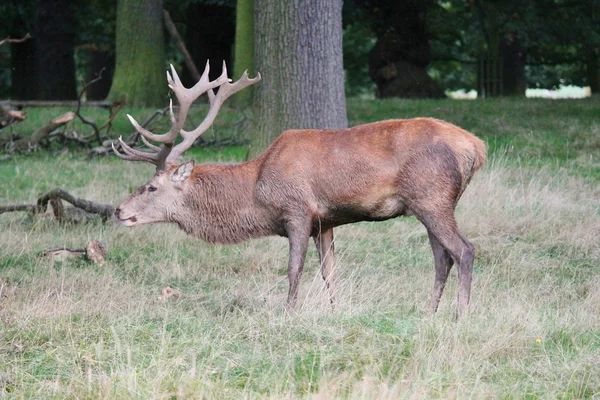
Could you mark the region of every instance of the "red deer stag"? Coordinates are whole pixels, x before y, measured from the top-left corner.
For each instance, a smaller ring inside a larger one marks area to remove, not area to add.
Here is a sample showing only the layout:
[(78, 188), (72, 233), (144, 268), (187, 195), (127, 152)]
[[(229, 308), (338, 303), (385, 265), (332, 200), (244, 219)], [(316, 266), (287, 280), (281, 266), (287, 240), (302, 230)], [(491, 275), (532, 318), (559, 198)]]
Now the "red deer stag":
[[(213, 81), (208, 80), (208, 63), (200, 81), (191, 88), (184, 88), (172, 66), (172, 75), (167, 74), (169, 86), (179, 101), (178, 113), (174, 113), (171, 105), (171, 128), (166, 134), (158, 135), (143, 128), (129, 115), (132, 122), (150, 151), (135, 150), (119, 139), (124, 154), (114, 152), (125, 160), (150, 162), (157, 166), (155, 176), (116, 208), (115, 216), (126, 226), (160, 222), (176, 223), (187, 233), (212, 243), (231, 244), (262, 236), (277, 235), (289, 238), (288, 292), (287, 307), (294, 308), (310, 236), (314, 239), (320, 257), (321, 271), (333, 305), (335, 301), (334, 242), (333, 227), (361, 221), (380, 221), (404, 215), (414, 215), (426, 226), (434, 257), (436, 274), (432, 298), (433, 312), (437, 309), (450, 269), (455, 262), (458, 266), (458, 317), (468, 309), (475, 247), (458, 231), (454, 215), (455, 206), (475, 171), (481, 167), (486, 157), (486, 145), (472, 134), (450, 123), (430, 118), (382, 121), (344, 129), (316, 129), (290, 130), (281, 134), (262, 155), (250, 161), (235, 165), (195, 164), (191, 161), (180, 164), (176, 160), (213, 122), (222, 103), (234, 93), (260, 80), (260, 75), (250, 80), (245, 72), (239, 81), (230, 84), (224, 64), (222, 76)], [(207, 91), (211, 106), (204, 121), (193, 131), (182, 130), (192, 101)], [(178, 134), (184, 139), (175, 146)], [(161, 142), (160, 148), (148, 141)]]

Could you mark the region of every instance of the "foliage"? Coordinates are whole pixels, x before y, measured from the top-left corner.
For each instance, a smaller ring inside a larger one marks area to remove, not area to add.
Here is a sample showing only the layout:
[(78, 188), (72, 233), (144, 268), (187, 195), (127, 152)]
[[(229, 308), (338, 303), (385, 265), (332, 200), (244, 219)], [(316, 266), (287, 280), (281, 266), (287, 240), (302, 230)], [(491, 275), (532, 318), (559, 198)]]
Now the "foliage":
[(356, 23), (345, 25), (343, 35), (343, 45), (346, 95), (351, 96), (366, 93), (373, 93), (375, 89), (375, 85), (368, 75), (368, 55), (375, 43), (375, 39), (372, 34), (364, 24), (357, 22)]

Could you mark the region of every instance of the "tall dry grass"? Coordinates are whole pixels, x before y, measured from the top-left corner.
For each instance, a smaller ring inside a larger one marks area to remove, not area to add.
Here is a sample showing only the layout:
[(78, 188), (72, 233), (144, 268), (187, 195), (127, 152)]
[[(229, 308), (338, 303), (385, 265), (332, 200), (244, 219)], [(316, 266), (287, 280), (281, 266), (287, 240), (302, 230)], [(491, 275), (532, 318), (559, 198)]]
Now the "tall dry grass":
[[(452, 274), (437, 315), (427, 313), (434, 272), (425, 229), (412, 218), (347, 226), (336, 229), (337, 266), (340, 277), (340, 305), (333, 313), (329, 308), (314, 249), (310, 250), (303, 278), (298, 309), (290, 315), (285, 312), (287, 244), (284, 239), (266, 238), (235, 246), (210, 246), (188, 237), (171, 226), (152, 226), (128, 229), (110, 223), (104, 226), (98, 221), (79, 225), (60, 225), (51, 220), (12, 214), (0, 216), (0, 278), (2, 283), (0, 346), (0, 391), (3, 397), (73, 398), (201, 398), (422, 398), (507, 397), (584, 398), (600, 393), (600, 268), (600, 188), (596, 182), (550, 162), (537, 168), (521, 165), (503, 156), (496, 156), (478, 173), (459, 204), (457, 215), (462, 232), (474, 242), (477, 252), (470, 315), (458, 324), (453, 321), (456, 305), (456, 275)], [(150, 172), (142, 166), (126, 167), (114, 162), (99, 162), (91, 172), (85, 162), (59, 159), (53, 167), (82, 185), (73, 191), (79, 196), (111, 203), (130, 192), (129, 182), (143, 182)], [(41, 249), (64, 246), (76, 247), (98, 238), (109, 245), (108, 263), (101, 267), (81, 261), (50, 261), (36, 256)], [(5, 198), (36, 194), (46, 183), (38, 165), (22, 162), (18, 179), (30, 179), (33, 185), (13, 194), (3, 186)], [(159, 297), (165, 285), (181, 290), (183, 296), (165, 301)]]

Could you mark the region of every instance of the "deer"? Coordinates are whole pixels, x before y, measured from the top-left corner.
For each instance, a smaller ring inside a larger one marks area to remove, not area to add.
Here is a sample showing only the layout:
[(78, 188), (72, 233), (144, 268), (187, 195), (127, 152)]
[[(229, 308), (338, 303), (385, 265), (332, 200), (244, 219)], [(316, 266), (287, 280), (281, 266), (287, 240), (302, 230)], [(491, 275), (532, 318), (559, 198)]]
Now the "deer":
[[(209, 66), (208, 62), (200, 80), (190, 88), (184, 87), (172, 65), (167, 77), (169, 87), (177, 99), (179, 106), (176, 113), (170, 100), (171, 127), (166, 134), (155, 134), (139, 125), (133, 117), (127, 116), (148, 149), (133, 148), (118, 137), (119, 152), (112, 144), (114, 153), (124, 160), (149, 162), (157, 167), (154, 176), (118, 206), (114, 214), (122, 225), (129, 227), (155, 223), (174, 223), (186, 233), (210, 243), (233, 244), (263, 236), (282, 236), (289, 240), (288, 278), (289, 282), (286, 309), (291, 310), (296, 306), (300, 281), (310, 238), (314, 240), (319, 257), (321, 274), (332, 306), (337, 304), (337, 274), (334, 267), (334, 227), (364, 221), (382, 221), (401, 216), (414, 216), (425, 226), (433, 254), (435, 267), (435, 280), (431, 298), (431, 312), (436, 313), (451, 268), (455, 263), (459, 274), (457, 319), (467, 312), (470, 298), (475, 247), (458, 229), (454, 214), (457, 203), (474, 174), (486, 161), (486, 147), (483, 141), (465, 130), (445, 121), (431, 118), (396, 119), (364, 124), (345, 129), (304, 129), (288, 130), (280, 134), (263, 153), (254, 159), (236, 164), (197, 164), (193, 161), (178, 162), (178, 158), (212, 125), (223, 102), (233, 94), (261, 80), (260, 74), (251, 79), (246, 71), (238, 81), (229, 80), (224, 62), (222, 75), (212, 81), (208, 78)], [(189, 132), (183, 129), (191, 104), (205, 92), (209, 98), (209, 110), (201, 124)]]

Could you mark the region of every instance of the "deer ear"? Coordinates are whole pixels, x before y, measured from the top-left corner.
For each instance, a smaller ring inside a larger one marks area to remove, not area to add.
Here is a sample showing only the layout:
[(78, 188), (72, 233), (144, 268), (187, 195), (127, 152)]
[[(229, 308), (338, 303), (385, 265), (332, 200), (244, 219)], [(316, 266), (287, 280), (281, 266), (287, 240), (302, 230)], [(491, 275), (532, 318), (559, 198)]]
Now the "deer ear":
[(194, 166), (194, 161), (189, 161), (185, 163), (180, 165), (171, 175), (171, 180), (174, 182), (182, 182), (186, 180), (191, 176)]

